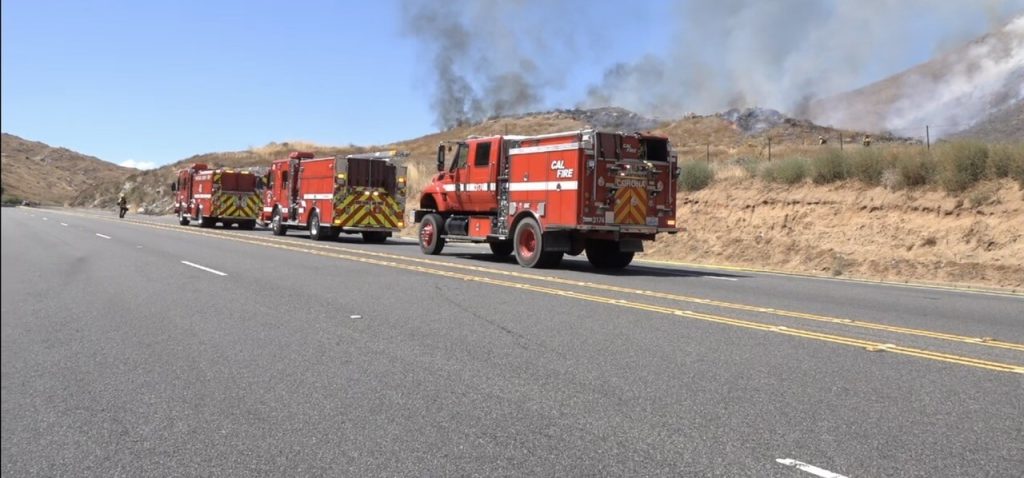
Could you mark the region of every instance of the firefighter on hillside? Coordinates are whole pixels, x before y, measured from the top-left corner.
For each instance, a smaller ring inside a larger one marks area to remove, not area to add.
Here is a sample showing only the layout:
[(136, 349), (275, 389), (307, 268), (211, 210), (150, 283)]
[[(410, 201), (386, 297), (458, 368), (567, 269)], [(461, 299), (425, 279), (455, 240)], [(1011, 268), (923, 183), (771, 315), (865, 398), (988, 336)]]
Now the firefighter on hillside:
[(128, 209), (126, 196), (122, 193), (119, 198), (117, 203), (119, 208), (119, 217), (124, 218), (126, 213)]
[(864, 147), (869, 147), (871, 144), (872, 139), (870, 135), (865, 135), (863, 140), (862, 143)]

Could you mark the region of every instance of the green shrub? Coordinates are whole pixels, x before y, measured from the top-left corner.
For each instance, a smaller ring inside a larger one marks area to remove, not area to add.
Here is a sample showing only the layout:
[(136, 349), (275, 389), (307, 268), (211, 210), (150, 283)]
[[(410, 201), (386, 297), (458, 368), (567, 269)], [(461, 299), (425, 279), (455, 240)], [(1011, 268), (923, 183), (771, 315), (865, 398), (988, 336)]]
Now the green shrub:
[(777, 162), (768, 163), (761, 171), (762, 178), (766, 181), (791, 185), (801, 182), (806, 178), (808, 169), (806, 160), (802, 158), (788, 158)]
[(863, 148), (854, 153), (849, 161), (848, 170), (850, 176), (857, 179), (865, 184), (874, 186), (881, 184), (885, 167), (882, 156), (878, 148)]
[(939, 178), (942, 185), (947, 191), (952, 193), (964, 191), (982, 179), (985, 175), (987, 167), (989, 152), (987, 146), (981, 143), (965, 141), (946, 144), (938, 148), (936, 152), (940, 173)]
[(1014, 174), (1018, 171), (1024, 171), (1024, 144), (1003, 144), (992, 146), (989, 151), (989, 166), (990, 174), (995, 178), (1011, 178), (1018, 179)]
[(700, 190), (708, 186), (714, 177), (714, 172), (707, 163), (699, 161), (691, 161), (680, 164), (680, 170), (679, 187), (686, 191), (695, 191)]
[(829, 148), (828, 150), (814, 157), (811, 161), (811, 179), (816, 184), (826, 184), (844, 180), (848, 177), (847, 167), (843, 153), (839, 150), (835, 148)]
[(928, 156), (927, 151), (921, 151), (904, 153), (896, 155), (894, 159), (894, 168), (898, 173), (899, 182), (901, 187), (914, 187), (926, 185), (933, 181), (936, 169), (934, 161)]
[(1024, 157), (1018, 157), (1017, 160), (1012, 162), (1010, 166), (1009, 172), (1009, 176), (1017, 181), (1021, 188), (1024, 189)]
[(747, 175), (747, 176), (752, 178), (757, 177), (760, 167), (761, 162), (756, 159), (747, 157), (740, 157), (735, 160), (735, 164), (741, 167)]

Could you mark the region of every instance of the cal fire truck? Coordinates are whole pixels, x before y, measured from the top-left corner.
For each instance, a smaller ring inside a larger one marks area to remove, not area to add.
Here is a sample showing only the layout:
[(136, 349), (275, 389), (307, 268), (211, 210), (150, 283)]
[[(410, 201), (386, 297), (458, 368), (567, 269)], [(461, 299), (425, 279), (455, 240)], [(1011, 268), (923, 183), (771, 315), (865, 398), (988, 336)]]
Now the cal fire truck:
[[(577, 255), (585, 251), (589, 261), (598, 268), (624, 268), (643, 247), (642, 241), (654, 240), (658, 233), (675, 233), (677, 159), (666, 137), (643, 134), (627, 134), (585, 130), (537, 136), (499, 136), (471, 138), (465, 141), (442, 143), (437, 150), (437, 173), (421, 194), (420, 205), (414, 216), (419, 225), (419, 240), (422, 251), (427, 254), (439, 254), (447, 241), (487, 242), (495, 256), (507, 256), (514, 253), (519, 264), (526, 267), (553, 267), (560, 263), (564, 254)], [(452, 154), (446, 169), (446, 154)]]
[(201, 227), (212, 227), (219, 222), (226, 227), (237, 223), (241, 229), (253, 230), (261, 207), (257, 176), (247, 171), (235, 171), (227, 169), (210, 169), (204, 163), (196, 163), (179, 171), (175, 182), (170, 185), (175, 196), (174, 211), (178, 216), (180, 225), (187, 225), (192, 221), (197, 221)]
[(366, 242), (382, 242), (403, 227), (406, 189), (406, 167), (395, 164), (394, 160), (408, 156), (405, 152), (390, 151), (334, 157), (316, 158), (309, 152), (292, 152), (287, 159), (274, 161), (268, 173), (261, 219), (270, 222), (274, 235), (284, 235), (290, 227), (308, 230), (313, 240), (336, 239), (340, 233), (354, 234), (360, 233)]

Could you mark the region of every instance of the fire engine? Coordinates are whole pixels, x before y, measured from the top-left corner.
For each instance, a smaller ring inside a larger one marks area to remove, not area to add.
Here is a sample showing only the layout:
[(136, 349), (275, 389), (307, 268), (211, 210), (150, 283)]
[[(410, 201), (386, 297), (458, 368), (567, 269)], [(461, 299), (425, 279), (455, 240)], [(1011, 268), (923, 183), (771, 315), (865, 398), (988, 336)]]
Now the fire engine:
[(178, 172), (176, 181), (170, 185), (174, 196), (174, 211), (178, 216), (180, 225), (187, 225), (192, 221), (197, 221), (201, 227), (212, 227), (218, 222), (227, 227), (233, 224), (238, 224), (240, 228), (251, 230), (255, 228), (256, 220), (261, 208), (260, 196), (258, 190), (258, 177), (247, 171), (235, 171), (227, 169), (209, 169), (207, 165), (202, 163), (196, 163)]
[(406, 157), (409, 153), (390, 151), (334, 157), (316, 158), (309, 152), (292, 152), (288, 158), (273, 161), (268, 174), (261, 219), (270, 222), (274, 235), (284, 235), (289, 228), (307, 229), (313, 240), (336, 239), (340, 233), (354, 234), (361, 233), (365, 242), (383, 242), (404, 227), (404, 215), (406, 188), (406, 167), (396, 165), (393, 160)]
[[(676, 233), (676, 180), (679, 173), (676, 156), (666, 137), (638, 133), (629, 134), (585, 130), (536, 136), (510, 136), (472, 137), (464, 141), (440, 143), (437, 152), (437, 173), (423, 191), (414, 218), (419, 224), (419, 244), (425, 254), (439, 254), (447, 241), (487, 242), (494, 255), (502, 257), (514, 254), (518, 263), (525, 267), (553, 267), (559, 264), (564, 254), (577, 255), (585, 251), (589, 261), (597, 268), (624, 268), (643, 250), (642, 241), (654, 240), (658, 233)], [(446, 153), (453, 153), (449, 166), (445, 168)]]

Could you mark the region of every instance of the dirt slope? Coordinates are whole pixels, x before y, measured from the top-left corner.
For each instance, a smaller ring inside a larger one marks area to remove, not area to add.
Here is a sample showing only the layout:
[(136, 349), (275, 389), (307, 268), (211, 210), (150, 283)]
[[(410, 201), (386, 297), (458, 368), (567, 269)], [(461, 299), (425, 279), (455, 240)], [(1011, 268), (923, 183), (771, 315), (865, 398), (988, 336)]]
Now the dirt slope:
[(1012, 181), (982, 184), (964, 196), (983, 194), (990, 198), (978, 207), (938, 190), (894, 191), (851, 183), (819, 186), (808, 183), (793, 187), (778, 186), (747, 178), (735, 177), (718, 180), (705, 190), (680, 195), (677, 220), (687, 231), (659, 240), (647, 249), (646, 257), (756, 267), (826, 275), (900, 281), (976, 284), (1024, 290), (1024, 190)]
[(64, 148), (55, 148), (40, 142), (30, 141), (11, 134), (2, 133), (2, 170), (4, 195), (28, 200), (39, 203), (60, 205), (73, 203), (80, 191), (94, 187), (99, 184), (120, 182), (135, 170), (110, 163), (91, 156), (81, 154)]

